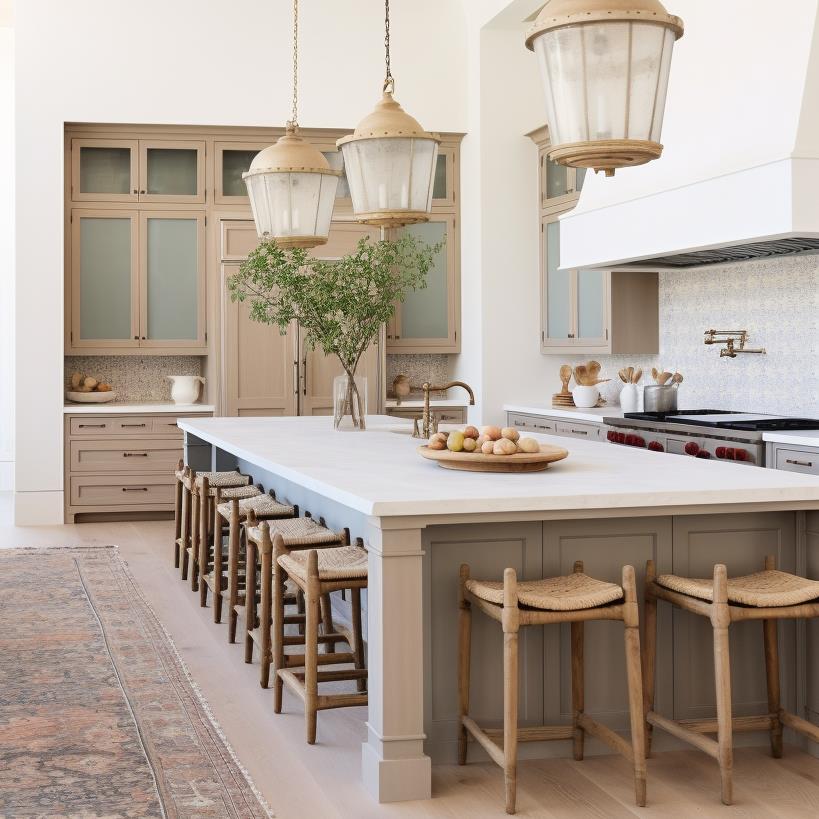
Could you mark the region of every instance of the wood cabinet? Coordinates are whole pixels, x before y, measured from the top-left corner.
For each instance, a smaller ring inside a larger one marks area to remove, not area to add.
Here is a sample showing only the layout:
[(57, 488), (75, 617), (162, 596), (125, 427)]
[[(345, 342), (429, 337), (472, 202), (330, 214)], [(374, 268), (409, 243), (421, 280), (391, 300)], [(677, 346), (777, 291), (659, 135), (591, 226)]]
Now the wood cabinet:
[(205, 142), (201, 140), (175, 140), (78, 138), (71, 141), (71, 200), (77, 202), (128, 202), (200, 204), (205, 202)]
[(404, 301), (397, 304), (394, 316), (387, 328), (387, 351), (395, 353), (459, 353), (460, 305), (459, 245), (455, 215), (433, 212), (428, 222), (401, 228), (397, 233), (408, 233), (431, 245), (444, 241), (444, 246), (436, 256), (427, 277), (427, 287), (407, 293)]
[(587, 440), (600, 441), (606, 441), (606, 429), (605, 424), (585, 421), (577, 421), (569, 417), (561, 416), (539, 415), (514, 411), (508, 411), (507, 416), (507, 425), (519, 429)]
[(71, 214), (70, 344), (72, 351), (146, 349), (196, 351), (206, 347), (205, 292), (205, 216), (201, 211), (94, 210), (74, 209)]
[(659, 352), (659, 278), (656, 272), (586, 269), (560, 269), (560, 238), (559, 217), (574, 208), (578, 202), (585, 175), (582, 169), (566, 168), (548, 159), (548, 130), (543, 128), (530, 134), (538, 146), (539, 176), (541, 315), (541, 351), (545, 353), (565, 352), (573, 354), (655, 354)]
[[(181, 432), (176, 424), (178, 416), (172, 413), (132, 415), (101, 412), (69, 414), (65, 415), (65, 521), (70, 524), (78, 519), (132, 519), (164, 513), (172, 513), (174, 508), (174, 468), (184, 452)], [(210, 413), (187, 413), (184, 417), (208, 417)]]
[[(277, 326), (261, 324), (250, 319), (249, 304), (232, 302), (227, 287), (227, 279), (238, 271), (241, 261), (258, 243), (255, 226), (251, 220), (223, 220), (220, 227), (222, 248), (222, 291), (224, 342), (222, 354), (222, 382), (225, 391), (223, 405), (227, 415), (330, 415), (333, 411), (332, 387), (334, 378), (343, 372), (336, 359), (306, 345), (303, 330), (294, 323), (283, 335)], [(310, 251), (322, 258), (332, 259), (351, 252), (360, 237), (372, 234), (373, 228), (353, 223), (333, 223), (327, 244)], [(367, 401), (369, 413), (377, 413), (380, 402), (381, 345), (376, 341), (359, 364), (359, 374), (367, 376)]]
[(766, 447), (766, 465), (771, 468), (811, 475), (819, 475), (819, 447), (810, 447), (778, 442), (767, 442)]
[(214, 142), (214, 201), (220, 205), (242, 205), (249, 208), (249, 199), (245, 183), (242, 176), (249, 168), (256, 154), (268, 146), (271, 142), (259, 141), (220, 141)]

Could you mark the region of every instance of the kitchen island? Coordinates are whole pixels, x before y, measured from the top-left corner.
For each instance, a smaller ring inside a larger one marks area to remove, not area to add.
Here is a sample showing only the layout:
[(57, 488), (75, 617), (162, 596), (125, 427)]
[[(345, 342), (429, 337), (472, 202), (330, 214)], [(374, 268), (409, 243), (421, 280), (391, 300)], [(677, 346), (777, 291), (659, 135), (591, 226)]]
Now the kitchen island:
[[(196, 469), (239, 467), (281, 496), (365, 540), (369, 553), (367, 629), (369, 710), (362, 762), (364, 784), (379, 801), (429, 798), (432, 762), (454, 760), (458, 725), (456, 670), (457, 577), (460, 563), (471, 563), (473, 577), (500, 578), (505, 567), (514, 567), (522, 580), (569, 573), (575, 560), (584, 560), (588, 574), (618, 582), (623, 563), (636, 566), (640, 585), (646, 559), (655, 559), (659, 571), (708, 576), (715, 562), (726, 562), (731, 575), (759, 570), (766, 554), (775, 554), (781, 568), (819, 577), (819, 481), (815, 477), (676, 456), (541, 435), (540, 440), (568, 447), (570, 456), (539, 474), (491, 474), (448, 471), (420, 458), (406, 423), (374, 415), (366, 432), (335, 432), (328, 417), (182, 419), (188, 460)], [(656, 710), (679, 718), (708, 716), (713, 706), (710, 625), (660, 607)], [(521, 642), (521, 723), (571, 721), (567, 628), (528, 629)], [(618, 731), (628, 729), (627, 694), (620, 633), (608, 622), (587, 629), (586, 711)], [(790, 624), (782, 626), (783, 705), (814, 720), (819, 714), (819, 633), (811, 626), (798, 630)], [(502, 704), (501, 640), (493, 624), (474, 618), (472, 711), (480, 721), (500, 720)], [(766, 711), (761, 631), (751, 622), (732, 627), (735, 714)], [(568, 754), (566, 743), (525, 746), (527, 754)]]

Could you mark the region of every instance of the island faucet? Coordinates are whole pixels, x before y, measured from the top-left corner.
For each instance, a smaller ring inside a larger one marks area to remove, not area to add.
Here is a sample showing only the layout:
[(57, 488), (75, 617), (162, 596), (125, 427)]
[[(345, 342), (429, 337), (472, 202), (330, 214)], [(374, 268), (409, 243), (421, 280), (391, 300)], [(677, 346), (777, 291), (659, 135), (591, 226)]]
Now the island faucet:
[(475, 402), (474, 393), (471, 387), (463, 381), (453, 381), (441, 386), (434, 386), (427, 382), (422, 385), (422, 389), (424, 394), (424, 403), (422, 419), (422, 427), (420, 437), (428, 439), (432, 433), (432, 429), (430, 407), (430, 391), (445, 391), (452, 387), (458, 386), (464, 388), (469, 396), (469, 404), (474, 406)]

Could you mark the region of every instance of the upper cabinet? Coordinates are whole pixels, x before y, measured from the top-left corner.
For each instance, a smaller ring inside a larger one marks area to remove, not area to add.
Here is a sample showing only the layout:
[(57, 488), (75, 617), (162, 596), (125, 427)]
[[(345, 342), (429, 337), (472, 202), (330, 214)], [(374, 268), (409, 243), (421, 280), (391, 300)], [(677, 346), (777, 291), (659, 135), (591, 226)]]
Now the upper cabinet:
[(108, 202), (201, 204), (205, 202), (205, 141), (161, 140), (86, 139), (76, 138), (71, 141), (71, 200), (77, 202)]
[(256, 154), (268, 146), (271, 142), (255, 141), (240, 142), (236, 141), (216, 141), (214, 145), (215, 164), (214, 173), (214, 199), (217, 204), (226, 205), (241, 205), (249, 209), (249, 200), (243, 175), (249, 168)]
[(529, 135), (538, 144), (540, 237), (541, 325), (540, 336), (541, 352), (549, 354), (564, 352), (575, 354), (654, 354), (659, 351), (658, 300), (658, 274), (654, 272), (589, 269), (560, 269), (560, 240), (559, 217), (577, 205), (585, 176), (585, 170), (564, 167), (548, 159), (548, 130), (543, 128)]

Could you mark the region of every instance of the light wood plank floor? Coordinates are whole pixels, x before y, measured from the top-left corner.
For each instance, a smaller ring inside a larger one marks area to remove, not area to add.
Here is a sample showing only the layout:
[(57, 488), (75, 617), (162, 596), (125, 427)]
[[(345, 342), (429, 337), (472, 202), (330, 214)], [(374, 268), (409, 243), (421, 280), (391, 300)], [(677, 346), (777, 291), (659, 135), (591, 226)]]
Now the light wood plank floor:
[[(225, 626), (214, 626), (210, 609), (203, 610), (171, 566), (172, 523), (164, 522), (126, 523), (26, 528), (0, 524), (0, 547), (116, 543), (158, 615), (165, 624), (235, 750), (280, 819), (310, 817), (354, 819), (424, 817), (499, 817), (504, 815), (501, 771), (491, 764), (434, 767), (434, 798), (428, 802), (378, 806), (359, 785), (360, 744), (365, 736), (365, 709), (348, 709), (321, 713), (317, 746), (305, 745), (303, 711), (286, 691), (284, 713), (277, 717), (272, 712), (272, 694), (258, 686), (258, 665), (244, 665), (240, 645), (228, 646)], [(819, 760), (790, 748), (783, 760), (772, 760), (763, 748), (738, 749), (735, 762), (736, 805), (726, 808), (719, 803), (719, 776), (713, 761), (694, 751), (659, 753), (648, 765), (649, 807), (640, 810), (633, 805), (631, 778), (627, 763), (616, 756), (592, 757), (579, 764), (570, 759), (524, 761), (519, 768), (518, 816), (548, 819), (639, 817), (685, 819), (691, 817), (816, 818), (819, 814)]]

